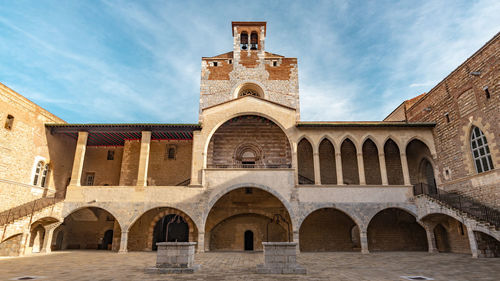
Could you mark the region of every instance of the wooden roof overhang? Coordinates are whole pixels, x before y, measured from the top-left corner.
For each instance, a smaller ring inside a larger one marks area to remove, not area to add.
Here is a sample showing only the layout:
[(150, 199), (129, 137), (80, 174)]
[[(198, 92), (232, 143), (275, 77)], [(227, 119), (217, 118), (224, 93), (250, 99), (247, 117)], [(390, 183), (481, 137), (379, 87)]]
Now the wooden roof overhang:
[(301, 128), (365, 128), (367, 127), (372, 128), (385, 128), (389, 127), (400, 128), (416, 128), (420, 127), (431, 128), (435, 127), (436, 123), (432, 122), (411, 122), (389, 121), (327, 121), (302, 121), (296, 123), (296, 127)]
[(51, 134), (61, 134), (66, 135), (74, 139), (78, 139), (78, 132), (84, 131), (89, 133), (87, 142), (87, 146), (123, 146), (126, 140), (140, 140), (142, 131), (152, 131), (151, 140), (193, 140), (193, 131), (202, 129), (200, 124), (44, 124), (50, 130)]

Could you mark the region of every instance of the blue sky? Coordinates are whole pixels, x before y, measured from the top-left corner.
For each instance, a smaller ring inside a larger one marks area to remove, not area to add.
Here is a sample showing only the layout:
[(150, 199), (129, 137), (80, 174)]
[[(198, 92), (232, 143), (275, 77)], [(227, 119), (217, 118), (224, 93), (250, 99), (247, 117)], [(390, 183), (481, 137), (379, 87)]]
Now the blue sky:
[(232, 50), (231, 21), (268, 21), (266, 51), (299, 59), (299, 83), (302, 120), (381, 120), (404, 100), (429, 90), (497, 33), (500, 29), (500, 0), (462, 1), (256, 1), (46, 1), (0, 0), (0, 81), (70, 123), (109, 122), (198, 122), (198, 109), (201, 57), (224, 53)]

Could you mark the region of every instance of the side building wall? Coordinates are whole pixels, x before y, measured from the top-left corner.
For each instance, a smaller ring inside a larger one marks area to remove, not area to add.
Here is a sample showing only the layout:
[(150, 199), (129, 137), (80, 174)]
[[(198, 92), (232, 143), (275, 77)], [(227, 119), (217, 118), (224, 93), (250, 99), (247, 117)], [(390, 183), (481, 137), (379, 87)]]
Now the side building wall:
[[(434, 133), (437, 154), (439, 177), (441, 183), (440, 188), (450, 191), (457, 191), (496, 208), (500, 207), (500, 133), (500, 32), (482, 48), (435, 87), (418, 102), (407, 110), (407, 120), (411, 122), (423, 121), (428, 122), (436, 122)], [(483, 173), (477, 173), (473, 161), (470, 140), (472, 126), (480, 127), (487, 139), (493, 162), (494, 169)], [(487, 98), (486, 86), (490, 94)]]

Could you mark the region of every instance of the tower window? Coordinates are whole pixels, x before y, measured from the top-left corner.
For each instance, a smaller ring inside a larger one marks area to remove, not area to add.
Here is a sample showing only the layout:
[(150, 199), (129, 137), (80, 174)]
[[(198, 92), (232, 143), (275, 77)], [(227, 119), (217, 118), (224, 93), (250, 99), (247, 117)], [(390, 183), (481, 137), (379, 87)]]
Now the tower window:
[(14, 116), (13, 116), (9, 114), (8, 116), (7, 114), (7, 118), (5, 124), (5, 128), (9, 130), (11, 130), (13, 125), (14, 120)]
[(477, 127), (473, 127), (472, 130), (470, 142), (471, 142), (471, 146), (472, 154), (477, 173), (482, 173), (493, 169), (493, 163), (490, 152), (486, 137), (482, 131)]
[(277, 65), (277, 61), (273, 61), (272, 64), (275, 68)]
[(242, 32), (240, 36), (240, 46), (242, 50), (247, 50), (248, 46), (248, 36), (247, 32)]
[(114, 160), (114, 152), (116, 151), (112, 150), (108, 150), (107, 155), (107, 160)]
[(445, 113), (444, 115), (445, 115), (446, 122), (449, 123), (450, 121), (449, 113)]
[(258, 36), (256, 32), (252, 32), (251, 35), (250, 40), (251, 46), (251, 50), (257, 50), (258, 48)]
[(218, 66), (218, 62), (213, 62), (213, 66), (216, 67)]
[(231, 64), (232, 64), (232, 60), (229, 60), (228, 63)]
[(489, 99), (490, 98), (490, 94), (488, 86), (486, 86), (483, 88), (485, 92), (486, 99)]

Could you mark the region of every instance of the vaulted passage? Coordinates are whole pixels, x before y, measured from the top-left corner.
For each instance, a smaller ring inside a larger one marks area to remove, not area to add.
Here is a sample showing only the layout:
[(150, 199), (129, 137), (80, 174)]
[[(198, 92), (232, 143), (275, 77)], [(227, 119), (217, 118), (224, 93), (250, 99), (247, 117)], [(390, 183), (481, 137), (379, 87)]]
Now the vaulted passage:
[(208, 146), (207, 157), (207, 168), (291, 168), (291, 151), (289, 142), (287, 137), (280, 127), (270, 120), (263, 117), (251, 115), (246, 115), (233, 118), (219, 127), (213, 135)]
[(433, 232), (435, 241), (435, 246), (439, 252), (466, 253), (471, 254), (468, 234), (466, 226), (459, 221), (452, 217), (444, 214), (430, 214), (423, 218), (421, 221), (430, 226)]
[(363, 145), (363, 158), (364, 168), (365, 174), (366, 184), (371, 185), (378, 185), (382, 184), (380, 166), (379, 161), (378, 150), (375, 144), (371, 139), (367, 139)]
[(389, 208), (381, 211), (374, 216), (370, 222), (368, 228), (368, 243), (370, 251), (424, 251), (428, 250), (426, 233), (423, 227), (418, 224), (414, 216), (404, 210), (393, 208)]
[(321, 182), (323, 184), (337, 184), (337, 179), (335, 154), (335, 150), (333, 145), (328, 139), (324, 139), (320, 144), (319, 149), (320, 168)]
[(212, 208), (207, 218), (205, 232), (205, 250), (214, 251), (227, 251), (262, 250), (262, 242), (268, 241), (277, 242), (284, 242), (290, 240), (292, 235), (291, 232), (292, 227), (290, 218), (286, 209), (279, 199), (267, 192), (256, 188), (247, 187), (234, 190), (226, 194), (219, 199)]
[(338, 210), (330, 208), (326, 208), (315, 211), (307, 216), (300, 228), (299, 238), (300, 250), (306, 252), (335, 251), (360, 251), (359, 232), (356, 223), (348, 216), (344, 213)]
[(180, 210), (174, 208), (164, 207), (158, 207), (145, 212), (139, 217), (130, 228), (128, 235), (128, 250), (135, 251), (146, 251), (157, 250), (156, 242), (196, 242), (198, 238), (198, 231), (196, 226), (192, 219), (186, 214)]
[(52, 250), (79, 249), (93, 249), (112, 250), (117, 251), (119, 248), (121, 233), (121, 227), (111, 213), (103, 209), (95, 207), (87, 207), (73, 212), (64, 219), (64, 223), (55, 230), (53, 235)]
[(314, 167), (313, 154), (313, 150), (312, 146), (308, 140), (304, 138), (298, 143), (297, 150), (298, 167), (299, 179), (299, 184), (315, 184)]
[(341, 146), (342, 167), (344, 184), (351, 185), (356, 185), (360, 183), (359, 179), (359, 175), (357, 157), (357, 153), (356, 148), (354, 144), (350, 139), (345, 139)]

